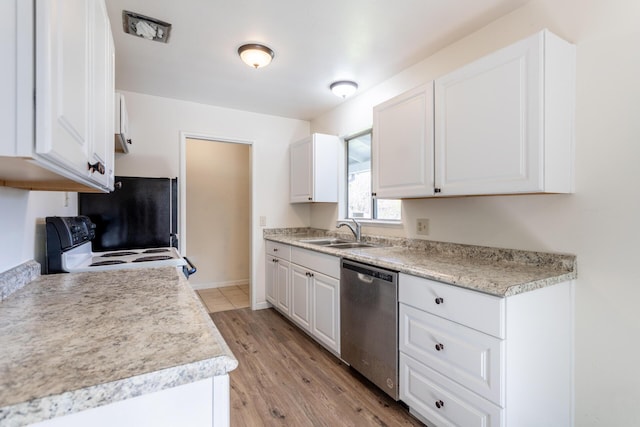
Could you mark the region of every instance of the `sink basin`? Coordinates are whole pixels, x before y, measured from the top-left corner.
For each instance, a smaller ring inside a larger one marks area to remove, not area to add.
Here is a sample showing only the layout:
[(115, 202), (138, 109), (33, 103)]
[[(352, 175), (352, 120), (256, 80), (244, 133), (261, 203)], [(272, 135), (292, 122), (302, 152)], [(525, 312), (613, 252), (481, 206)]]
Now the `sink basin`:
[(336, 244), (354, 243), (355, 242), (350, 242), (346, 240), (335, 238), (319, 238), (317, 239), (310, 239), (300, 240), (301, 243), (305, 243), (323, 246), (335, 245)]
[(348, 249), (363, 248), (367, 248), (376, 247), (373, 245), (365, 243), (351, 242), (346, 242), (344, 243), (337, 243), (329, 245), (327, 245), (328, 247), (338, 249)]
[(317, 238), (315, 239), (306, 239), (300, 240), (301, 243), (305, 243), (337, 249), (347, 249), (366, 248), (375, 247), (376, 245), (366, 243), (358, 242), (336, 238)]

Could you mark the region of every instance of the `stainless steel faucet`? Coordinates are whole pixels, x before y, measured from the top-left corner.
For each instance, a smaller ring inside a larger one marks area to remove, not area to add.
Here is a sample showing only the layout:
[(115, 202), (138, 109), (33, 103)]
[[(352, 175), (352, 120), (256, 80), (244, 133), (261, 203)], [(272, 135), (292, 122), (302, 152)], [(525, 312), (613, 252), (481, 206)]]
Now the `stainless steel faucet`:
[(357, 242), (361, 242), (361, 224), (356, 221), (355, 219), (351, 218), (351, 221), (353, 221), (353, 224), (347, 221), (342, 221), (338, 222), (337, 227), (338, 228), (342, 227), (343, 226), (347, 226), (353, 233), (355, 237)]

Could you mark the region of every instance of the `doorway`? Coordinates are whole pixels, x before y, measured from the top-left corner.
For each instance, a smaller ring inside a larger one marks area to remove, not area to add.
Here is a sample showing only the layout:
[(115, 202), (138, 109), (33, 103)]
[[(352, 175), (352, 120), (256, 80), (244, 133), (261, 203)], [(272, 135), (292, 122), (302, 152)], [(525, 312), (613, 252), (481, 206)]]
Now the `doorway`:
[(189, 283), (198, 293), (209, 312), (215, 312), (250, 307), (251, 247), (251, 145), (199, 137), (186, 137), (184, 145), (185, 172), (183, 181), (184, 189), (183, 234), (184, 252), (198, 269), (197, 273), (189, 278)]

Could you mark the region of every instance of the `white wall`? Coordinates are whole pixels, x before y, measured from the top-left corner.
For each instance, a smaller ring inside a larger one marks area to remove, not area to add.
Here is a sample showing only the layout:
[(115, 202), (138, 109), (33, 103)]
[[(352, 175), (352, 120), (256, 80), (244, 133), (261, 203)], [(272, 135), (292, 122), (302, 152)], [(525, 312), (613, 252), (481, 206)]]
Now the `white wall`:
[(43, 265), (45, 260), (45, 216), (68, 216), (77, 214), (77, 193), (29, 191), (4, 187), (0, 187), (0, 215), (3, 225), (2, 244), (0, 244), (0, 272), (6, 271), (26, 261), (34, 259)]
[(264, 242), (259, 221), (260, 216), (267, 216), (267, 227), (288, 227), (307, 226), (310, 221), (309, 207), (305, 205), (290, 205), (288, 201), (289, 175), (288, 145), (292, 142), (309, 135), (309, 122), (240, 111), (130, 92), (122, 92), (126, 100), (130, 124), (130, 133), (133, 143), (128, 154), (116, 155), (116, 174), (123, 176), (146, 176), (150, 177), (179, 176), (181, 132), (202, 135), (214, 140), (251, 142), (252, 146), (252, 175), (251, 278), (253, 303), (262, 308), (266, 303), (264, 292)]
[[(533, 250), (576, 253), (579, 267), (576, 295), (576, 426), (621, 426), (640, 425), (640, 338), (640, 282), (638, 278), (640, 198), (638, 194), (640, 145), (640, 1), (634, 0), (534, 0), (523, 7), (452, 45), (312, 122), (312, 131), (344, 135), (371, 126), (371, 107), (379, 102), (441, 75), (481, 56), (527, 36), (545, 27), (577, 45), (576, 168), (576, 195), (509, 196), (405, 201), (402, 205), (406, 228), (399, 234), (414, 237), (415, 218), (430, 218), (430, 239), (444, 241)], [(312, 208), (312, 226), (335, 227), (336, 210), (325, 206)], [(367, 229), (378, 234), (390, 234), (389, 229)]]
[(251, 181), (250, 145), (246, 144), (228, 143), (188, 138), (186, 142), (186, 193), (183, 195), (186, 199), (187, 236), (185, 250), (191, 262), (197, 266), (198, 272), (189, 278), (189, 282), (194, 288), (201, 289), (249, 283), (250, 267), (250, 197)]

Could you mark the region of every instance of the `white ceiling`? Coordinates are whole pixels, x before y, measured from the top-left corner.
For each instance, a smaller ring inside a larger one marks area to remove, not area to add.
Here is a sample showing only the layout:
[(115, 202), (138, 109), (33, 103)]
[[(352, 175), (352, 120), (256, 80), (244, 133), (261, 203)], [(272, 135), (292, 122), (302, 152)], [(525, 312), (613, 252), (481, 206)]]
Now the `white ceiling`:
[[(357, 81), (362, 92), (427, 57), (438, 50), (526, 3), (528, 0), (209, 0), (106, 0), (113, 31), (116, 51), (116, 89), (124, 90), (279, 116), (309, 120), (344, 102), (332, 94), (328, 88), (331, 82), (344, 79)], [(122, 27), (122, 10), (127, 10), (171, 23), (172, 28), (168, 45), (124, 34)], [(256, 70), (242, 63), (237, 53), (238, 46), (252, 42), (263, 43), (275, 50), (275, 58), (268, 67)]]

